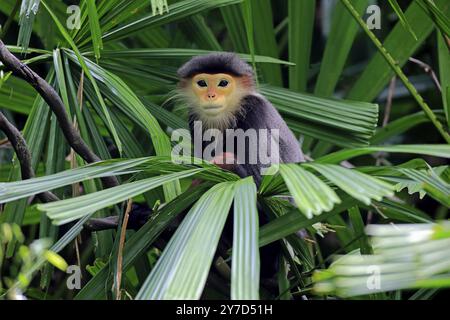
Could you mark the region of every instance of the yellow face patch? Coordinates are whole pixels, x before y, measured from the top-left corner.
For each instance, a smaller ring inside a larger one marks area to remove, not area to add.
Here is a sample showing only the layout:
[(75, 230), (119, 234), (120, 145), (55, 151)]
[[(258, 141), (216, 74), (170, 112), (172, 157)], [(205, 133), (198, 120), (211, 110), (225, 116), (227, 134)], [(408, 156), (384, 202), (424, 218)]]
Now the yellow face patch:
[(193, 77), (191, 82), (192, 90), (196, 96), (197, 103), (204, 113), (210, 115), (215, 115), (225, 110), (229, 106), (229, 102), (236, 90), (236, 79), (229, 75), (221, 73), (217, 74), (211, 74), (201, 73), (203, 74), (198, 74)]
[(229, 74), (221, 73), (212, 74), (208, 73), (202, 73), (194, 76), (181, 88), (180, 93), (181, 97), (187, 102), (192, 111), (196, 114), (198, 119), (202, 121), (204, 127), (215, 128), (227, 128), (240, 110), (241, 106), (241, 100), (247, 95), (251, 93), (253, 89), (249, 87), (244, 78), (234, 76)]

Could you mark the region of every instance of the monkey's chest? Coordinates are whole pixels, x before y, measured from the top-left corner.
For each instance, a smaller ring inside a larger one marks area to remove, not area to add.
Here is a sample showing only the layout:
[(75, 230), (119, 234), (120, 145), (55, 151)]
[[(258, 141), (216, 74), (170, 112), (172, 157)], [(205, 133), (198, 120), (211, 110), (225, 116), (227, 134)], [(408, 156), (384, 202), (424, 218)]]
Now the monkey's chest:
[[(195, 155), (208, 161), (227, 152), (233, 154), (238, 164), (262, 166), (280, 162), (279, 156), (279, 137), (266, 129), (249, 129), (235, 128), (226, 130), (210, 129), (206, 130), (202, 133), (201, 150), (197, 147), (195, 151)], [(194, 148), (199, 145), (198, 141), (194, 143)]]

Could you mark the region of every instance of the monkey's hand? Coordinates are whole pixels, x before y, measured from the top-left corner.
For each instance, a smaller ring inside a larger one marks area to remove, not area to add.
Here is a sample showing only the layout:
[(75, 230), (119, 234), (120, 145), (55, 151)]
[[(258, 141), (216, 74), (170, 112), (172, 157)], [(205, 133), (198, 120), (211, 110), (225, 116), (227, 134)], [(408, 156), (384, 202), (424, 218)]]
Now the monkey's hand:
[(226, 170), (233, 171), (234, 168), (236, 164), (236, 158), (234, 154), (229, 152), (225, 152), (214, 157), (211, 161), (211, 163), (215, 164), (221, 168)]
[[(226, 170), (233, 171), (236, 165), (236, 159), (234, 154), (229, 152), (225, 152), (220, 154), (216, 156), (210, 161), (211, 163), (216, 165), (221, 168)], [(199, 185), (202, 181), (201, 179), (194, 179), (192, 182), (191, 186), (195, 186)]]

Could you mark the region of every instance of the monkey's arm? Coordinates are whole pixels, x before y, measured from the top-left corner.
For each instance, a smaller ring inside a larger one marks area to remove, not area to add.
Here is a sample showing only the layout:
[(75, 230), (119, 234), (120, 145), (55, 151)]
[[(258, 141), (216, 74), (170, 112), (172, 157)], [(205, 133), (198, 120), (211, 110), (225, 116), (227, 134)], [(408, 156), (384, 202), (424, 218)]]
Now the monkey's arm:
[[(295, 163), (304, 162), (304, 157), (297, 139), (288, 127), (286, 123), (272, 104), (262, 96), (258, 94), (249, 95), (242, 100), (242, 108), (243, 112), (237, 116), (236, 127), (233, 129), (242, 129), (245, 131), (250, 129), (259, 130), (258, 141), (257, 146), (246, 144), (246, 160), (249, 156), (248, 151), (255, 152), (265, 151), (267, 158), (276, 160), (269, 163), (261, 163), (259, 156), (257, 164), (237, 164), (233, 170), (240, 176), (243, 177), (251, 175), (255, 178), (255, 182), (259, 185), (261, 178), (261, 170), (273, 163)], [(271, 150), (271, 139), (274, 135), (274, 129), (278, 134), (278, 150)], [(262, 136), (263, 132), (261, 129), (265, 129), (267, 133), (266, 139)], [(269, 146), (262, 146), (261, 143), (267, 143)]]
[(244, 117), (240, 117), (236, 126), (245, 130), (250, 128), (257, 129), (278, 130), (279, 134), (280, 158), (280, 162), (285, 163), (297, 163), (305, 161), (298, 140), (289, 128), (284, 120), (276, 109), (266, 98), (259, 94), (255, 94), (247, 96), (243, 100), (243, 108), (245, 111)]

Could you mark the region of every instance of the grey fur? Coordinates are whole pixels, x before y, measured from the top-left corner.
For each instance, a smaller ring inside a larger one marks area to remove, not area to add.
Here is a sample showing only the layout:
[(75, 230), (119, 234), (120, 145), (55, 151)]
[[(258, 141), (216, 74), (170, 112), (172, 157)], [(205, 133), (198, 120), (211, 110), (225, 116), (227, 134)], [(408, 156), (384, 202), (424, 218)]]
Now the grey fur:
[[(219, 128), (223, 137), (223, 150), (218, 151), (228, 152), (238, 155), (236, 148), (228, 151), (226, 140), (235, 138), (227, 134), (226, 129), (242, 130), (255, 129), (279, 130), (279, 161), (285, 163), (295, 163), (304, 161), (304, 157), (297, 139), (273, 105), (264, 97), (251, 88), (246, 96), (241, 99), (239, 109), (233, 115), (233, 120), (227, 128)], [(232, 53), (215, 53), (192, 58), (178, 70), (178, 75), (183, 79), (188, 79), (199, 73), (226, 73), (238, 76), (253, 76), (252, 67)], [(278, 259), (281, 248), (278, 242), (274, 242), (261, 248), (261, 278), (271, 278), (278, 271)], [(245, 141), (245, 161), (236, 163), (232, 170), (241, 177), (252, 176), (258, 187), (262, 181), (261, 168), (266, 168), (268, 164), (263, 164), (258, 160), (255, 164), (246, 160), (250, 155), (249, 141)], [(195, 112), (195, 108), (191, 108), (189, 118), (191, 133), (194, 134), (194, 121), (201, 120)], [(230, 214), (224, 232), (230, 239), (233, 231), (232, 214)], [(268, 222), (268, 216), (260, 206), (259, 210), (259, 224), (263, 225)], [(258, 133), (257, 149), (260, 150), (261, 135)], [(202, 148), (203, 152), (210, 142), (205, 142)], [(269, 155), (273, 150), (266, 150)]]
[[(279, 160), (283, 163), (296, 163), (305, 161), (298, 141), (274, 106), (264, 97), (258, 93), (249, 91), (249, 94), (240, 101), (240, 106), (239, 111), (235, 113), (232, 120), (226, 129), (232, 129), (236, 130), (241, 129), (245, 131), (249, 129), (266, 129), (270, 132), (273, 129), (278, 129), (280, 134), (279, 147)], [(179, 69), (178, 73), (181, 78), (188, 79), (199, 73), (224, 73), (233, 74), (239, 76), (253, 76), (252, 67), (233, 53), (215, 53), (206, 55), (194, 57)], [(253, 176), (257, 185), (261, 183), (261, 168), (268, 166), (262, 165), (258, 159), (258, 164), (237, 164), (235, 167), (235, 172), (242, 177), (249, 176)], [(194, 130), (194, 121), (200, 120), (193, 107), (190, 111), (190, 118), (189, 120), (192, 134)], [(228, 139), (224, 128), (216, 128), (222, 131), (224, 142)], [(236, 150), (227, 150), (225, 142), (223, 152), (228, 152), (236, 154)], [(247, 153), (245, 158), (249, 157), (248, 150), (250, 150), (248, 144), (245, 149)], [(272, 152), (268, 149), (268, 156)]]
[[(304, 162), (304, 156), (298, 141), (286, 124), (282, 117), (269, 101), (260, 94), (250, 94), (241, 100), (241, 111), (235, 115), (235, 120), (231, 126), (226, 129), (232, 129), (236, 130), (241, 129), (245, 131), (249, 129), (265, 129), (270, 130), (275, 129), (279, 129), (279, 150), (280, 162), (285, 163), (295, 163)], [(252, 176), (258, 186), (261, 181), (261, 168), (268, 166), (258, 162), (257, 164), (237, 164), (234, 171), (242, 177)], [(193, 125), (195, 121), (199, 120), (195, 113), (191, 112), (189, 121), (192, 135), (194, 133), (194, 129)], [(223, 152), (229, 152), (237, 154), (236, 150), (226, 150), (226, 144), (227, 136), (223, 130), (223, 135), (224, 147)], [(246, 152), (251, 149), (248, 143), (245, 147)], [(203, 148), (210, 143), (206, 142)], [(248, 152), (245, 157), (249, 157)], [(268, 154), (270, 155), (270, 149)]]

